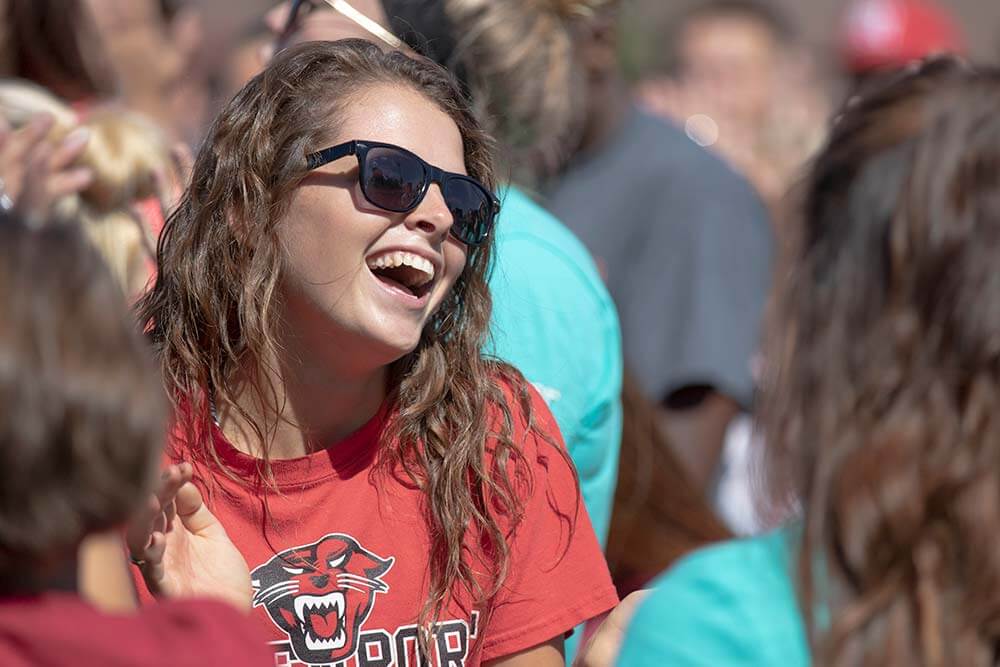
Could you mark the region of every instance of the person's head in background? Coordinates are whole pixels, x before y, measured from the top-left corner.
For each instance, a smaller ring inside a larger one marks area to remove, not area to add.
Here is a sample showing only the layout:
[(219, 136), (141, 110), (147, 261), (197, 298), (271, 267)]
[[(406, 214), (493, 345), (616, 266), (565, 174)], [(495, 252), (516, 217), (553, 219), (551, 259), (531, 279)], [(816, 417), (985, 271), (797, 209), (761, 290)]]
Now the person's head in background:
[[(575, 24), (592, 16), (596, 8), (611, 3), (607, 0), (545, 0), (534, 2), (520, 0), (362, 0), (330, 6), (323, 0), (282, 3), (266, 17), (267, 23), (283, 45), (313, 39), (363, 38), (388, 47), (404, 46), (448, 68), (464, 87), (487, 130), (497, 137), (505, 163), (502, 170), (516, 182), (532, 185), (556, 173), (577, 143), (583, 121), (584, 104), (581, 71), (574, 61), (572, 34)], [(289, 10), (296, 10), (293, 19), (289, 22)]]
[(883, 75), (888, 74), (924, 57), (946, 53), (962, 55), (965, 51), (966, 43), (961, 27), (946, 6), (933, 0), (854, 0), (847, 7), (841, 20), (839, 39), (839, 53), (843, 71), (848, 81), (849, 92), (853, 94), (860, 91)]
[(216, 101), (219, 107), (233, 97), (246, 83), (263, 69), (271, 52), (274, 38), (270, 30), (259, 17), (252, 21), (239, 31), (215, 72), (213, 79)]
[(789, 21), (775, 9), (757, 0), (711, 0), (697, 5), (677, 19), (667, 43), (669, 65), (675, 77), (685, 82), (692, 82), (718, 92), (715, 97), (727, 100), (728, 112), (744, 123), (759, 123), (768, 112), (772, 98), (783, 74), (787, 74), (789, 50), (795, 40), (794, 31)]
[(117, 286), (99, 254), (91, 248), (75, 225), (55, 222), (30, 227), (14, 217), (0, 219), (0, 310), (0, 398), (5, 406), (0, 420), (0, 595), (38, 592), (54, 585), (74, 587), (72, 574), (77, 546), (86, 535), (121, 526), (146, 497), (157, 471), (166, 421), (166, 400), (152, 359)]
[(208, 74), (205, 64), (207, 43), (205, 39), (200, 3), (187, 0), (73, 0), (86, 4), (96, 25), (101, 44), (113, 67), (121, 102), (128, 108), (146, 115), (166, 130), (173, 140), (196, 144), (201, 138), (209, 120)]
[(800, 588), (803, 613), (828, 612), (811, 623), (817, 664), (993, 665), (1000, 632), (994, 621), (1000, 609), (1000, 419), (995, 408), (1000, 392), (1000, 288), (995, 265), (1000, 249), (1000, 114), (1000, 70), (975, 71), (952, 59), (938, 59), (910, 68), (896, 80), (848, 104), (806, 180), (802, 221), (785, 266), (791, 279), (779, 281), (767, 358), (770, 368), (764, 383), (764, 421), (772, 486), (797, 499), (805, 513)]
[(4, 21), (0, 47), (0, 72), (4, 76), (32, 81), (46, 88), (77, 111), (83, 113), (110, 100), (115, 100), (152, 118), (167, 130), (175, 140), (196, 141), (204, 129), (207, 95), (204, 72), (198, 67), (198, 55), (202, 45), (200, 16), (194, 5), (173, 0), (3, 0)]
[(3, 76), (30, 80), (42, 86), (67, 103), (90, 103), (95, 100), (111, 98), (118, 93), (118, 83), (113, 62), (104, 48), (98, 27), (90, 8), (85, 0), (3, 0), (0, 9), (3, 13), (2, 30), (0, 36), (0, 72)]
[(167, 183), (177, 179), (164, 132), (150, 121), (135, 113), (112, 107), (96, 110), (82, 122), (77, 121), (71, 109), (43, 89), (22, 81), (0, 80), (0, 116), (16, 129), (44, 112), (55, 119), (47, 141), (56, 144), (75, 135), (83, 135), (87, 143), (76, 163), (78, 167), (88, 169), (92, 176), (90, 183), (76, 194), (57, 200), (50, 214), (63, 219), (76, 221), (99, 250), (127, 295), (133, 298), (140, 293), (150, 278), (156, 236), (162, 223), (162, 190)]

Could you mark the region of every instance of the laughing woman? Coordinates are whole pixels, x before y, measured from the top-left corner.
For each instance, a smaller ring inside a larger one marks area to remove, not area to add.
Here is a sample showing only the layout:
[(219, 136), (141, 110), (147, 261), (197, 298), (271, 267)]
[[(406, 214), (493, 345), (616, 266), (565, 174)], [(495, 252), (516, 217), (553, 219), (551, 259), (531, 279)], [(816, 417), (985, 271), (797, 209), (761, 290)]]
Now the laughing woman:
[[(461, 95), (443, 69), (360, 41), (312, 42), (287, 50), (238, 94), (219, 115), (195, 164), (191, 186), (160, 240), (157, 282), (141, 305), (141, 316), (157, 348), (177, 416), (170, 458), (189, 462), (214, 514), (249, 563), (255, 615), (282, 660), (296, 664), (413, 665), (419, 650), (447, 665), (560, 665), (564, 633), (617, 602), (557, 429), (544, 403), (514, 369), (480, 355), (491, 309), (486, 280), (498, 202), (494, 199), (491, 143), (474, 121)], [(183, 541), (183, 533), (166, 529), (132, 552), (152, 593), (200, 586), (214, 567)]]

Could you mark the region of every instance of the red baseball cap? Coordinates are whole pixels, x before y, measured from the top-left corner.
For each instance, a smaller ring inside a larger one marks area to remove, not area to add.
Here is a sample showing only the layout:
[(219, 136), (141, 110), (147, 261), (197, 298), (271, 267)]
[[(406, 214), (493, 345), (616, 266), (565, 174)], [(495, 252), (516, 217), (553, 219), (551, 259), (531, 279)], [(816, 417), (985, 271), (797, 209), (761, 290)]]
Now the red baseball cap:
[(898, 67), (927, 56), (939, 53), (963, 53), (965, 49), (964, 39), (954, 18), (943, 8), (927, 0), (856, 0), (847, 9), (841, 33), (841, 52), (846, 68), (851, 72), (860, 73), (876, 69)]

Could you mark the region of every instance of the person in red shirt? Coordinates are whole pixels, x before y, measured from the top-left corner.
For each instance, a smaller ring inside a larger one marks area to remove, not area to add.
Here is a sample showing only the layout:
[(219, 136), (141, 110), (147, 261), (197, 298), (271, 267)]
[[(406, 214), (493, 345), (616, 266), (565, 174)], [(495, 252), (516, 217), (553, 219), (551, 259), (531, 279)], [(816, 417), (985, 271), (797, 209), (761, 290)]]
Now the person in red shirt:
[[(140, 304), (140, 319), (155, 344), (177, 416), (170, 447), (171, 462), (189, 462), (206, 502), (250, 566), (254, 618), (271, 639), (276, 665), (402, 666), (407, 665), (563, 665), (563, 638), (573, 627), (612, 608), (618, 601), (559, 433), (543, 401), (514, 368), (481, 355), (491, 307), (487, 285), (497, 209), (493, 147), (452, 78), (437, 65), (359, 40), (302, 43), (281, 53), (223, 108), (195, 162), (191, 185), (162, 233), (156, 283)], [(130, 537), (132, 556), (150, 593), (211, 586), (217, 563), (193, 553), (185, 570), (168, 557), (185, 552), (185, 533), (164, 519), (162, 529)]]
[[(84, 537), (120, 528), (149, 494), (161, 454), (168, 408), (150, 352), (127, 312), (123, 293), (95, 249), (89, 247), (76, 223), (26, 222), (10, 213), (0, 215), (0, 313), (0, 489), (0, 664), (5, 667), (116, 666), (190, 666), (210, 664), (267, 665), (270, 659), (264, 642), (247, 619), (250, 585), (243, 583), (247, 595), (230, 597), (243, 612), (217, 601), (169, 600), (132, 613), (108, 614), (88, 604), (77, 590), (77, 552)], [(212, 538), (215, 556), (231, 563), (239, 556), (222, 533), (214, 532), (196, 487), (183, 483), (188, 470), (171, 470), (160, 496), (195, 542)], [(235, 589), (247, 579), (246, 570), (232, 569), (216, 585), (217, 590)], [(123, 552), (116, 563), (123, 573), (126, 567)]]

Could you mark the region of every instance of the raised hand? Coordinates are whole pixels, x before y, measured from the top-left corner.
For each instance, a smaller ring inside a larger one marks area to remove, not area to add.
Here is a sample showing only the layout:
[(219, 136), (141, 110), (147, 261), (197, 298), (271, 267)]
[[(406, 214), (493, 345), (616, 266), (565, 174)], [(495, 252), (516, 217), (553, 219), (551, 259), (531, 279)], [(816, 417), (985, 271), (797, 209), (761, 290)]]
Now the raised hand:
[(168, 597), (209, 597), (224, 600), (243, 610), (249, 609), (252, 592), (248, 567), (244, 558), (233, 544), (223, 527), (206, 506), (198, 489), (191, 483), (192, 471), (190, 464), (183, 463), (169, 467), (163, 476), (160, 489), (150, 499), (144, 515), (136, 519), (130, 527), (127, 538), (132, 562), (140, 567), (147, 588), (153, 595)]
[(89, 134), (87, 128), (76, 128), (57, 144), (50, 143), (48, 136), (55, 120), (49, 114), (40, 114), (15, 131), (4, 123), (0, 123), (0, 179), (3, 183), (0, 205), (7, 209), (13, 208), (24, 214), (44, 216), (60, 198), (79, 192), (89, 186), (93, 179), (93, 173), (89, 168), (73, 166), (87, 145)]

